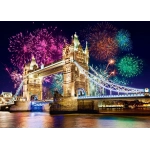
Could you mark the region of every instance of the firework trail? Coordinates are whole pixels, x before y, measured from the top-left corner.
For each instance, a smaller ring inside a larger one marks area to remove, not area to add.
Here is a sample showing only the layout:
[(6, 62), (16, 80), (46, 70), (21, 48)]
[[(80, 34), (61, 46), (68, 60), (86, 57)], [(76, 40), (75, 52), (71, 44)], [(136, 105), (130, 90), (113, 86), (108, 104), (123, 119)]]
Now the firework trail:
[(8, 65), (6, 65), (1, 62), (0, 63), (4, 66), (4, 70), (10, 75), (11, 73), (11, 69), (6, 66)]

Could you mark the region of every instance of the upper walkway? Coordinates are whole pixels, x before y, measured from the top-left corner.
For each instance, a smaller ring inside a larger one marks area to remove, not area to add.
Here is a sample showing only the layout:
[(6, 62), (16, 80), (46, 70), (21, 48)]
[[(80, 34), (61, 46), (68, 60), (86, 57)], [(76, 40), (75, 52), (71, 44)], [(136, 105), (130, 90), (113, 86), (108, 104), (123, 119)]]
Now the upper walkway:
[(58, 73), (63, 71), (63, 65), (66, 63), (62, 60), (55, 62), (43, 67), (44, 68), (41, 68), (30, 72), (25, 76), (33, 75), (34, 74), (38, 74), (40, 78), (41, 77), (44, 77), (49, 75)]

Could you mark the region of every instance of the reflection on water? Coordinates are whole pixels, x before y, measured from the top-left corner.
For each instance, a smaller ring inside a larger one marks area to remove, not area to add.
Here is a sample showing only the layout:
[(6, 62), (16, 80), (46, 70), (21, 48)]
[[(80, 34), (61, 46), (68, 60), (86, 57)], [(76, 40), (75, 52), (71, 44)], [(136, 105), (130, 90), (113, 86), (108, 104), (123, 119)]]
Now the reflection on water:
[(49, 113), (39, 112), (20, 112), (16, 113), (4, 112), (0, 112), (0, 128), (149, 128), (150, 126), (150, 116), (122, 116), (112, 115), (92, 114), (75, 114), (57, 115), (50, 115)]

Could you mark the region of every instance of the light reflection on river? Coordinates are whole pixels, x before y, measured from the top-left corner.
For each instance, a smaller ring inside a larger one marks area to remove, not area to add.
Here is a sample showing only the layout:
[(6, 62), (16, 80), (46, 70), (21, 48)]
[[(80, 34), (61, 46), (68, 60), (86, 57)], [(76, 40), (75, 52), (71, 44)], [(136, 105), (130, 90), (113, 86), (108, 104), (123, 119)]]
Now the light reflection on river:
[(49, 113), (39, 112), (22, 112), (14, 113), (4, 112), (0, 112), (0, 128), (150, 128), (150, 116), (122, 116), (112, 115), (92, 114), (75, 114), (57, 115), (50, 115)]

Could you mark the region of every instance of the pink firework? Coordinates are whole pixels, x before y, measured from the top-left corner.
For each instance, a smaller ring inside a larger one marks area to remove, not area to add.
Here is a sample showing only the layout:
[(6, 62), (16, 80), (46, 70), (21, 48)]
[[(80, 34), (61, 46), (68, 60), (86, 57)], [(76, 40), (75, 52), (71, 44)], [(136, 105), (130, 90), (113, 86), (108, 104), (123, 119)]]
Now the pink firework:
[(44, 77), (43, 80), (43, 85), (47, 83), (52, 83), (54, 76), (55, 75), (49, 75), (51, 76)]
[(19, 71), (22, 72), (24, 65), (31, 61), (31, 58), (32, 54), (33, 54), (37, 61), (38, 65), (45, 64), (49, 64), (55, 61), (62, 59), (62, 51), (64, 44), (64, 39), (67, 39), (61, 35), (61, 31), (59, 32), (55, 27), (54, 30), (51, 26), (51, 28), (43, 29), (38, 29), (30, 33), (27, 32), (26, 35), (23, 35), (23, 33), (20, 33), (16, 35), (11, 37), (9, 40), (9, 47), (8, 49), (11, 53), (12, 54), (11, 61), (14, 66), (18, 67)]
[[(21, 78), (20, 73), (22, 73), (24, 68), (25, 64), (29, 63), (33, 54), (39, 66), (42, 64), (46, 65), (62, 59), (62, 52), (64, 45), (64, 40), (67, 41), (66, 38), (61, 35), (61, 31), (58, 31), (57, 27), (54, 28), (54, 29), (51, 27), (49, 28), (38, 29), (30, 33), (28, 31), (26, 34), (20, 33), (13, 36), (9, 39), (9, 47), (8, 49), (11, 54), (11, 61), (14, 66), (18, 68), (19, 71), (12, 71), (14, 72), (7, 70), (7, 71), (11, 77), (11, 78), (15, 85), (15, 87), (17, 87), (21, 81), (20, 82)], [(43, 85), (45, 85), (47, 83), (51, 83), (53, 77), (47, 77), (43, 79)]]
[(33, 39), (32, 40), (32, 49), (34, 52), (35, 57), (38, 64), (40, 65), (41, 63), (45, 64), (49, 64), (55, 61), (62, 59), (62, 51), (64, 44), (64, 40), (65, 38), (61, 36), (56, 34), (56, 29), (51, 30), (53, 29), (50, 28), (46, 29), (45, 28), (43, 29), (39, 29), (35, 30), (32, 34)]
[(14, 84), (14, 88), (17, 88), (20, 84), (22, 80), (22, 76), (19, 72), (18, 74), (18, 71), (13, 71), (10, 75), (12, 80)]
[(32, 41), (32, 36), (31, 34), (27, 32), (26, 35), (23, 35), (23, 33), (20, 33), (15, 36), (12, 36), (9, 40), (9, 46), (8, 50), (10, 51), (12, 55), (11, 57), (11, 61), (14, 66), (18, 67), (19, 71), (22, 71), (24, 65), (29, 62), (31, 61), (32, 49), (31, 45)]

